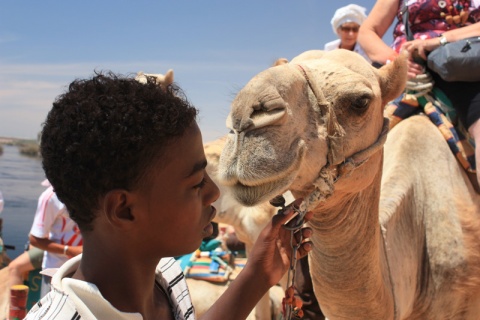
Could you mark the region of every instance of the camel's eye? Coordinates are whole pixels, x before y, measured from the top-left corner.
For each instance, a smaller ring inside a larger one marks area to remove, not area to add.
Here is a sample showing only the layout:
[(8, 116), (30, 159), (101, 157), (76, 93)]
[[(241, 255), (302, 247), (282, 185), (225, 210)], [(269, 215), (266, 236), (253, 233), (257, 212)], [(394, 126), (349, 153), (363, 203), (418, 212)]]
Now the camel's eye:
[(357, 113), (362, 113), (366, 111), (370, 105), (371, 99), (369, 96), (363, 96), (359, 97), (356, 97), (358, 98), (352, 100), (350, 106), (353, 111)]

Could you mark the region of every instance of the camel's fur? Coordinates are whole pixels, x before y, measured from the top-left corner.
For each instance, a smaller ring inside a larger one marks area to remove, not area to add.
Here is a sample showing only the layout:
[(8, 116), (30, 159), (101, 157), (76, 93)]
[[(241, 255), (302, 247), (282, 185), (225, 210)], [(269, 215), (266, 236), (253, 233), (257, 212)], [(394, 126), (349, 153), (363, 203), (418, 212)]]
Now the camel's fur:
[[(197, 318), (201, 317), (218, 299), (224, 292), (231, 282), (224, 284), (217, 284), (201, 280), (189, 279), (187, 281), (192, 301), (195, 307), (195, 313)], [(256, 312), (251, 312), (245, 320), (272, 319), (280, 319), (281, 313), (281, 302), (284, 295), (284, 289), (280, 286), (274, 286), (269, 290), (269, 294), (266, 295), (266, 299), (268, 303), (266, 306), (269, 310), (264, 310), (260, 313)]]
[[(279, 208), (275, 208), (267, 202), (261, 203), (253, 207), (248, 207), (240, 204), (234, 197), (229, 190), (219, 183), (218, 178), (218, 161), (226, 141), (226, 136), (214, 141), (206, 143), (204, 146), (205, 154), (208, 162), (207, 171), (210, 177), (216, 182), (220, 189), (221, 196), (214, 204), (217, 210), (217, 215), (215, 221), (233, 226), (239, 240), (245, 243), (247, 252), (249, 252), (260, 233)], [(294, 200), (290, 193), (286, 193), (285, 196), (288, 203)]]
[[(315, 248), (309, 255), (310, 268), (316, 295), (323, 312), (330, 319), (478, 319), (480, 309), (480, 199), (435, 126), (421, 115), (403, 121), (390, 132), (383, 151), (379, 150), (353, 171), (340, 176), (330, 197), (313, 208), (314, 217), (309, 224), (315, 230), (312, 239)], [(331, 106), (345, 135), (340, 150), (347, 158), (374, 144), (379, 137), (383, 123), (383, 106), (403, 91), (406, 79), (406, 57), (402, 55), (389, 65), (376, 69), (355, 53), (344, 50), (330, 52), (308, 51), (295, 58), (289, 63), (270, 68), (257, 75), (241, 90), (233, 102), (227, 123), (231, 130), (220, 159), (219, 176), (222, 183), (229, 186), (238, 201), (248, 205), (260, 203), (288, 190), (296, 197), (307, 197), (314, 190), (319, 173), (326, 165), (331, 141), (326, 138), (325, 115), (319, 103)], [(313, 94), (299, 65), (308, 71), (309, 80), (323, 97)]]

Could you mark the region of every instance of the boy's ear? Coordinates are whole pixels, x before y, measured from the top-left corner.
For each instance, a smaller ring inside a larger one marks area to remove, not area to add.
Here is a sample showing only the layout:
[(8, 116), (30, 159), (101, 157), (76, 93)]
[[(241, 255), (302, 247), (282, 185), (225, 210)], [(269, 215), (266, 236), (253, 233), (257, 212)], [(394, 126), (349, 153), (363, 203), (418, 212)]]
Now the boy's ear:
[(132, 228), (134, 224), (135, 218), (131, 213), (132, 195), (128, 191), (119, 189), (110, 191), (105, 195), (103, 203), (103, 213), (110, 224), (118, 228), (126, 230)]

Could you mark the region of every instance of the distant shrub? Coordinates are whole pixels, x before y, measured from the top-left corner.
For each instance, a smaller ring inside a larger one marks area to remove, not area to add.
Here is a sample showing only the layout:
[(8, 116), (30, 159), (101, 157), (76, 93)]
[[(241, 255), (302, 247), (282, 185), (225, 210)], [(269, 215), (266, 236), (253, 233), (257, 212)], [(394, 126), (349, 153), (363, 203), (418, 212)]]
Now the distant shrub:
[(17, 144), (16, 144), (19, 150), (20, 154), (31, 157), (40, 157), (39, 147), (38, 143), (34, 140), (21, 140), (23, 141), (18, 141)]
[(31, 157), (40, 157), (39, 146), (39, 142), (34, 139), (26, 139), (10, 138), (0, 137), (0, 155), (2, 155), (4, 150), (3, 149), (4, 145), (10, 146), (14, 146), (18, 149), (20, 154)]

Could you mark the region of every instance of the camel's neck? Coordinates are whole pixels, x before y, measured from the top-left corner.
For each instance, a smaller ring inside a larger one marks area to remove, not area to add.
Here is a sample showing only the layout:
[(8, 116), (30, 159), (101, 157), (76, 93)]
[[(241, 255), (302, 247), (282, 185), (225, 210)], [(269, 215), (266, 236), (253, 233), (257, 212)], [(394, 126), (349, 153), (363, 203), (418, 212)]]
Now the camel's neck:
[(314, 217), (310, 224), (314, 232), (312, 239), (315, 248), (309, 255), (310, 269), (317, 299), (328, 318), (351, 319), (356, 318), (369, 319), (391, 319), (393, 314), (393, 302), (388, 269), (385, 261), (384, 248), (378, 220), (381, 169), (371, 184), (360, 192), (347, 194), (340, 194), (336, 192), (327, 202), (317, 208)]

